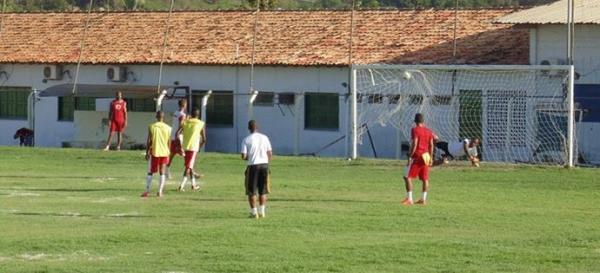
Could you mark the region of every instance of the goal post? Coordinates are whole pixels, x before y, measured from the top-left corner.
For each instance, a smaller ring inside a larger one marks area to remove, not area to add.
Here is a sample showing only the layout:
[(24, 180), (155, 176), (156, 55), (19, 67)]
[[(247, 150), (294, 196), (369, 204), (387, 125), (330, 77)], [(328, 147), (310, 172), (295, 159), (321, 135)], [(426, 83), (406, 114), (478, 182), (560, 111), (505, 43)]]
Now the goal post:
[(375, 64), (371, 65), (354, 65), (351, 72), (350, 117), (349, 129), (351, 136), (349, 158), (361, 157), (361, 147), (367, 147), (363, 143), (364, 133), (374, 134), (376, 145), (371, 147), (385, 151), (399, 156), (410, 139), (410, 131), (415, 113), (423, 113), (427, 124), (443, 142), (457, 142), (465, 138), (481, 138), (480, 156), (486, 161), (574, 166), (577, 154), (575, 129), (574, 78), (574, 66), (560, 65), (394, 65)]

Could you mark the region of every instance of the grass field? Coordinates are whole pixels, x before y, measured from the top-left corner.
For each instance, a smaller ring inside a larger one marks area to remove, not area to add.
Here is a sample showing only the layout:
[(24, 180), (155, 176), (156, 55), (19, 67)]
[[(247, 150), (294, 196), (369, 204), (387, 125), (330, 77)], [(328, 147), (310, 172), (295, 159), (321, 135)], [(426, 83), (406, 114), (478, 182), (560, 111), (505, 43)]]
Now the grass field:
[[(406, 207), (398, 205), (404, 194), (401, 178), (402, 161), (360, 160), (351, 163), (340, 159), (275, 157), (272, 167), (274, 184), (266, 219), (248, 219), (242, 183), (243, 162), (235, 155), (203, 154), (198, 164), (206, 176), (203, 192), (175, 192), (179, 177), (168, 184), (165, 198), (140, 199), (147, 165), (139, 151), (108, 152), (71, 149), (24, 149), (0, 147), (0, 272), (380, 272), (600, 272), (600, 169), (576, 169), (484, 166), (480, 168), (452, 167), (437, 168), (433, 171), (429, 205)], [(176, 170), (181, 170), (182, 158), (176, 158)]]

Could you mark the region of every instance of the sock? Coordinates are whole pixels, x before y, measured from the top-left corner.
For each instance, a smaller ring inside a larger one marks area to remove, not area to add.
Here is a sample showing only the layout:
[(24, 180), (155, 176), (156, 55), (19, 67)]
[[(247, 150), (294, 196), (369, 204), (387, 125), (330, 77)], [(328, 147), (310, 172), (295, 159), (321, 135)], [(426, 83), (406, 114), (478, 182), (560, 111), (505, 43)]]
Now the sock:
[(413, 199), (412, 191), (408, 191), (410, 192), (407, 192), (407, 198), (406, 196), (407, 199), (412, 201)]
[(259, 208), (258, 212), (263, 215), (265, 214), (265, 205), (260, 205)]
[(170, 166), (167, 166), (165, 169), (165, 174), (166, 176), (170, 176)]
[(257, 208), (252, 208), (251, 207), (250, 212), (252, 215), (256, 215), (257, 213)]
[(152, 181), (153, 176), (150, 174), (151, 175), (147, 175), (146, 182), (146, 190), (144, 191), (149, 192), (150, 192)]
[(424, 201), (426, 201), (427, 196), (427, 192), (422, 192), (422, 198), (420, 198)]
[(187, 182), (187, 176), (184, 176), (182, 181), (180, 185), (180, 188), (182, 188), (182, 190)]
[(163, 190), (165, 183), (166, 178), (164, 174), (162, 174), (161, 176), (160, 174), (159, 187), (159, 191), (157, 192), (162, 193), (163, 191)]
[(191, 182), (192, 180), (192, 186), (195, 187), (197, 186), (196, 180), (194, 176), (192, 174)]

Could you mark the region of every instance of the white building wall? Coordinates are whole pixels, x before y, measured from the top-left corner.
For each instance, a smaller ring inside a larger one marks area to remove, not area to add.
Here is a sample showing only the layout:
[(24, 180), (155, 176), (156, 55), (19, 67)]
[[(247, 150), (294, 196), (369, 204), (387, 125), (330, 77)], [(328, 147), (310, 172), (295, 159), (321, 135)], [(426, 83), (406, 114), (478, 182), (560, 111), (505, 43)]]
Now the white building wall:
[[(247, 135), (248, 107), (248, 96), (238, 94), (247, 94), (250, 88), (250, 67), (220, 66), (164, 66), (162, 85), (173, 85), (176, 81), (182, 86), (188, 86), (193, 90), (221, 90), (234, 92), (234, 125), (229, 127), (207, 126), (208, 137), (207, 151), (238, 152), (242, 138)], [(254, 107), (254, 118), (259, 121), (263, 132), (270, 136), (276, 153), (280, 154), (305, 153), (313, 153), (333, 140), (346, 134), (347, 124), (347, 108), (345, 97), (340, 95), (339, 116), (339, 128), (335, 130), (304, 130), (304, 106), (301, 94), (298, 106), (291, 105), (293, 113), (286, 107), (282, 106), (284, 115), (276, 105), (272, 107)], [(276, 92), (292, 92), (300, 94), (307, 92), (323, 92), (345, 94), (348, 89), (341, 84), (348, 81), (348, 68), (288, 67), (255, 67), (254, 90)], [(62, 142), (73, 141), (76, 129), (73, 122), (58, 121), (58, 99), (45, 97), (36, 102), (35, 123), (36, 146), (60, 147)], [(78, 84), (120, 84), (152, 86), (157, 84), (158, 66), (148, 65), (130, 65), (126, 67), (133, 73), (126, 83), (113, 83), (107, 80), (106, 73), (107, 65), (83, 65), (80, 70)], [(74, 82), (69, 76), (65, 75), (61, 81), (53, 80), (43, 83), (43, 65), (2, 65), (2, 69), (9, 72), (9, 78), (2, 86), (28, 87), (40, 91), (52, 86)], [(26, 120), (0, 120), (0, 145), (14, 145), (19, 143), (11, 138), (17, 128), (28, 126)], [(346, 154), (346, 141), (341, 141), (320, 153), (320, 155), (341, 156)], [(107, 111), (110, 99), (97, 99), (96, 111)], [(176, 101), (167, 101), (167, 111), (175, 111)], [(74, 77), (75, 65), (65, 65), (64, 70), (70, 71), (70, 75)]]
[[(574, 33), (575, 37), (574, 44), (574, 59), (575, 71), (580, 75), (579, 79), (575, 81), (575, 84), (600, 84), (600, 25), (576, 25)], [(531, 53), (532, 63), (539, 64), (542, 60), (555, 59), (560, 59), (564, 60), (566, 57), (566, 25), (540, 25), (531, 30), (531, 37), (532, 45), (530, 49)], [(600, 163), (600, 147), (595, 139), (600, 133), (600, 123), (584, 122), (586, 123), (577, 123), (578, 145), (579, 150), (584, 153), (587, 159), (596, 163)]]

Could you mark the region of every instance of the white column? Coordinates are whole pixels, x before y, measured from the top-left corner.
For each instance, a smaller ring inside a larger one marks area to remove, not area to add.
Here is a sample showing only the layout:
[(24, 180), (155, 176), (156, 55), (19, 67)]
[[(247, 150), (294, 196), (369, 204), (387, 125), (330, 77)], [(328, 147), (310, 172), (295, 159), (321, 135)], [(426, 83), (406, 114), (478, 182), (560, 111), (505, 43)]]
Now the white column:
[(358, 133), (357, 98), (356, 70), (356, 69), (352, 68), (351, 75), (351, 115), (351, 154), (350, 159), (356, 159), (358, 155)]
[(570, 64), (569, 68), (568, 87), (567, 95), (568, 105), (568, 130), (567, 134), (568, 134), (567, 138), (568, 144), (568, 158), (567, 167), (574, 167), (575, 162), (574, 147), (575, 149), (574, 141), (575, 143), (574, 124), (575, 120), (574, 111), (574, 79), (575, 73), (574, 66)]

